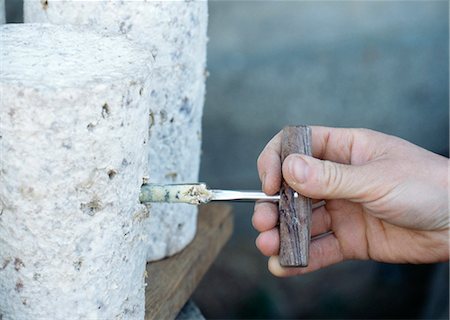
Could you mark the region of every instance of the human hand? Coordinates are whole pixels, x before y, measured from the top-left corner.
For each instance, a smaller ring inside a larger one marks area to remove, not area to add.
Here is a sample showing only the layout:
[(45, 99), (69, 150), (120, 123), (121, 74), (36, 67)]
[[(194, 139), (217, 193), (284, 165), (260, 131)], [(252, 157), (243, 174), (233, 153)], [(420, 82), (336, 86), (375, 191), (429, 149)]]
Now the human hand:
[(282, 164), (280, 160), (281, 136), (280, 132), (269, 142), (258, 158), (258, 170), (264, 193), (272, 195), (279, 191), (282, 177), (295, 190), (301, 194), (316, 200), (326, 199), (326, 205), (313, 211), (312, 217), (311, 236), (333, 231), (327, 236), (311, 241), (309, 266), (305, 268), (284, 268), (280, 266), (277, 255), (279, 251), (278, 209), (276, 204), (265, 202), (256, 203), (253, 218), (253, 226), (261, 233), (256, 240), (257, 247), (264, 255), (269, 256), (269, 270), (276, 276), (288, 276), (307, 273), (349, 259), (369, 259), (391, 263), (429, 263), (449, 260), (449, 194), (448, 190), (449, 160), (396, 137), (365, 129), (347, 129), (320, 127), (312, 127), (312, 157), (296, 154), (288, 156)]

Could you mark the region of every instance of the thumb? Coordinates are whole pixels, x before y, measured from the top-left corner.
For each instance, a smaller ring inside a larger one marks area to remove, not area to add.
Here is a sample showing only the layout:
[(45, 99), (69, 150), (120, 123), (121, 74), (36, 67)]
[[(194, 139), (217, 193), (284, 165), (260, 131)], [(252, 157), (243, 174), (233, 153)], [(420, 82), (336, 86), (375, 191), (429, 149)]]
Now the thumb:
[(367, 191), (370, 187), (368, 181), (371, 180), (366, 167), (362, 166), (346, 165), (324, 160), (320, 160), (309, 156), (296, 154), (290, 154), (284, 161), (282, 167), (283, 176), (286, 182), (295, 190), (301, 194), (308, 197), (318, 199), (336, 199), (363, 200), (367, 194)]

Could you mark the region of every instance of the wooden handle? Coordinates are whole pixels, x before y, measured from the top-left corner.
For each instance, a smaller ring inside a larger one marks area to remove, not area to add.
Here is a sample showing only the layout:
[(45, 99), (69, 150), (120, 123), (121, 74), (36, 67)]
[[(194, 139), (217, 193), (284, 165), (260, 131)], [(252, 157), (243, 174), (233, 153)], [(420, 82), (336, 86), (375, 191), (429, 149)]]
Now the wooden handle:
[[(280, 255), (279, 253), (280, 264), (285, 267), (306, 267), (308, 264), (312, 207), (311, 199), (296, 193), (283, 179), (280, 191), (279, 211), (280, 217)], [(311, 150), (311, 129), (307, 126), (288, 126), (283, 129), (282, 138), (281, 159), (282, 163), (286, 157), (293, 153), (312, 155)]]

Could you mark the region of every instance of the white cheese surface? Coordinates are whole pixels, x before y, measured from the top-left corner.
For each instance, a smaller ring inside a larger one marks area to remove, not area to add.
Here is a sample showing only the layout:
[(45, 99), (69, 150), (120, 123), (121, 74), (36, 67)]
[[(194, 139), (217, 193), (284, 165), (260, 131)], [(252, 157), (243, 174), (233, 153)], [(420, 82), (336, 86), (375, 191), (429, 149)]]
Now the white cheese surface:
[[(39, 0), (24, 0), (24, 22), (33, 22), (78, 25), (107, 34), (121, 35), (141, 47), (146, 54), (146, 58), (138, 62), (151, 64), (149, 107), (148, 176), (148, 182), (163, 184), (193, 182), (198, 180), (201, 146), (201, 121), (206, 79), (207, 1), (93, 1), (47, 0), (44, 5)], [(195, 234), (197, 221), (197, 207), (185, 204), (156, 203), (149, 205), (150, 216), (146, 224), (148, 239), (147, 260), (156, 260), (180, 251), (192, 240)]]
[(34, 24), (0, 25), (1, 40), (0, 61), (1, 119), (0, 138), (0, 319), (142, 319), (144, 315), (144, 273), (148, 243), (145, 223), (149, 214), (146, 207), (140, 204), (139, 195), (143, 177), (148, 175), (149, 79), (150, 72), (147, 66), (146, 54), (123, 37), (101, 35), (79, 27)]

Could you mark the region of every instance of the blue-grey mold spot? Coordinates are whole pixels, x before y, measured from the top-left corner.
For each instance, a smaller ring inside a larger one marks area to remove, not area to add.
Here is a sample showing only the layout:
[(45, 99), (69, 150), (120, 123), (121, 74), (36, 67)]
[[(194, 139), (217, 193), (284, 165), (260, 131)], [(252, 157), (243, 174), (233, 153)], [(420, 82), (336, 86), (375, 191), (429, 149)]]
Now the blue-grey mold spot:
[(82, 257), (81, 259), (80, 257), (79, 259), (73, 262), (73, 266), (76, 271), (80, 271), (83, 261)]
[(0, 271), (5, 269), (9, 264), (11, 261), (11, 259), (7, 258), (8, 259), (4, 259), (3, 262), (2, 266), (0, 267)]
[(25, 266), (22, 260), (21, 259), (16, 257), (14, 261), (14, 268), (17, 272), (18, 271)]
[(82, 203), (80, 204), (80, 208), (83, 212), (83, 213), (87, 214), (91, 216), (96, 215), (94, 214), (102, 209), (102, 205), (99, 199), (94, 199), (87, 203)]
[(89, 123), (87, 126), (88, 131), (91, 132), (92, 132), (95, 126), (93, 123)]
[(22, 280), (20, 279), (18, 279), (15, 286), (15, 291), (17, 292), (21, 292), (23, 289), (24, 285)]
[(45, 10), (49, 9), (48, 8), (48, 0), (41, 0), (42, 9)]
[(102, 107), (102, 109), (101, 114), (104, 119), (108, 118), (110, 115), (110, 109), (109, 105), (105, 102)]
[(179, 109), (181, 114), (186, 115), (184, 116), (188, 116), (191, 114), (193, 107), (193, 106), (188, 97), (184, 97), (182, 101), (182, 103), (180, 109)]
[(111, 180), (116, 176), (117, 172), (115, 169), (109, 169), (107, 173), (110, 180)]

